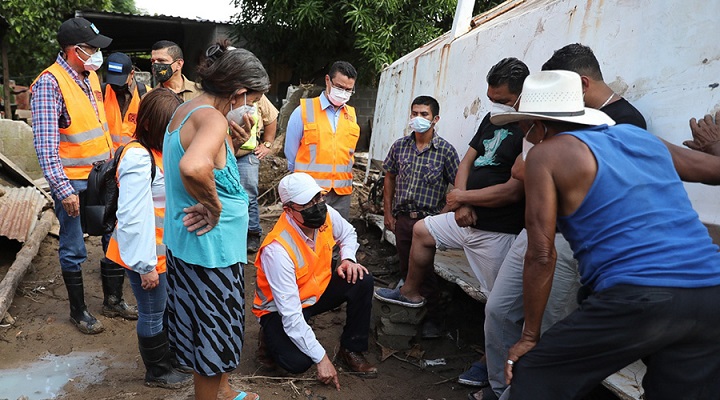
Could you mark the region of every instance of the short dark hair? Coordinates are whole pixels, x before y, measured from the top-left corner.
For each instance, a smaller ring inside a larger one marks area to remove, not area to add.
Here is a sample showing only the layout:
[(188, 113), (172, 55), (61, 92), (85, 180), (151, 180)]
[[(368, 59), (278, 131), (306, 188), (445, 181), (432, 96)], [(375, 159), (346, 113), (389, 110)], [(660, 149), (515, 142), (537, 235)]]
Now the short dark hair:
[(523, 84), (525, 79), (529, 74), (529, 70), (525, 63), (513, 57), (503, 59), (492, 67), (488, 73), (486, 80), (490, 86), (497, 87), (507, 83), (508, 88), (511, 93), (519, 95), (522, 91)]
[(353, 65), (348, 62), (344, 61), (337, 61), (332, 64), (328, 74), (331, 79), (335, 77), (338, 72), (347, 77), (351, 79), (357, 79), (357, 72)]
[(581, 75), (589, 77), (596, 81), (603, 81), (603, 77), (601, 71), (599, 63), (590, 47), (577, 43), (567, 45), (562, 48), (555, 51), (550, 59), (542, 66), (541, 70), (566, 70), (575, 72)]
[(180, 59), (184, 59), (183, 51), (176, 43), (168, 40), (161, 40), (152, 45), (152, 50), (156, 50), (167, 49), (168, 54), (174, 61)]
[(268, 91), (270, 87), (269, 77), (261, 62), (253, 53), (245, 49), (232, 47), (227, 39), (215, 43), (208, 48), (197, 70), (199, 84), (203, 91), (218, 97), (230, 97), (239, 90), (245, 88), (251, 92), (259, 92), (264, 93)]
[(411, 107), (415, 105), (425, 105), (429, 106), (433, 117), (439, 115), (440, 108), (437, 100), (430, 96), (426, 96), (422, 95), (415, 98), (412, 103)]
[(163, 141), (166, 128), (175, 110), (184, 101), (175, 93), (171, 89), (162, 88), (156, 88), (144, 95), (140, 103), (137, 116), (137, 122), (134, 135), (137, 140), (146, 147), (155, 150), (162, 152), (163, 148)]

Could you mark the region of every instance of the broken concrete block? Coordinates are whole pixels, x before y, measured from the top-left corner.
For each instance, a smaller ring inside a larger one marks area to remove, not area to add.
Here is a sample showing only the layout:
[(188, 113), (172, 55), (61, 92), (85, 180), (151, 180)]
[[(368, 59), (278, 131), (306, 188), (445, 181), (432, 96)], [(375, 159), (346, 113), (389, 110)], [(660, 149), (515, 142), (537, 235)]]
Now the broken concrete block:
[(412, 348), (411, 343), (412, 337), (399, 335), (385, 335), (379, 334), (377, 340), (378, 343), (383, 347), (395, 350), (406, 350)]
[(388, 318), (380, 317), (380, 323), (378, 326), (378, 335), (384, 334), (385, 335), (398, 335), (414, 337), (416, 336), (420, 325), (400, 323), (396, 323), (389, 320)]
[(417, 325), (422, 321), (427, 311), (425, 307), (412, 308), (379, 301), (379, 300), (373, 298), (373, 312), (375, 316), (385, 318), (394, 323), (401, 323)]

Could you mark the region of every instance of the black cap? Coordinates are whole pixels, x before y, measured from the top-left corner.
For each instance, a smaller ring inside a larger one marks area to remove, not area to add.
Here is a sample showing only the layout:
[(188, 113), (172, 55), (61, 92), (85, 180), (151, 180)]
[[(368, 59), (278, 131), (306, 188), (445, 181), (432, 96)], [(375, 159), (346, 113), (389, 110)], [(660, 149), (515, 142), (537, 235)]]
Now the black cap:
[(62, 46), (73, 45), (85, 43), (93, 47), (104, 48), (111, 44), (112, 39), (101, 34), (94, 24), (83, 18), (78, 17), (67, 20), (61, 24), (57, 34), (58, 43)]
[(132, 62), (129, 56), (128, 57), (125, 53), (117, 52), (109, 55), (107, 59), (107, 68), (106, 81), (108, 84), (120, 86), (124, 85), (130, 72), (132, 71)]

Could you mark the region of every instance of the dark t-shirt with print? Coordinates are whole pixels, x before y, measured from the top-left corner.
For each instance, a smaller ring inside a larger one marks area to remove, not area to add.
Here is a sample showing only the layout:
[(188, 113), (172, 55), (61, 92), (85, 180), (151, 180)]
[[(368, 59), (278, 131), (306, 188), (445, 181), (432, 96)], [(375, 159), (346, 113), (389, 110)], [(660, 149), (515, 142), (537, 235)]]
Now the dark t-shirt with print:
[(647, 129), (646, 121), (641, 113), (630, 103), (625, 98), (621, 98), (619, 100), (607, 105), (599, 110), (602, 111), (615, 121), (616, 124), (629, 124), (634, 125), (643, 129)]
[[(503, 126), (498, 126), (491, 123), (489, 112), (480, 124), (476, 134), (469, 145), (478, 152), (478, 156), (471, 166), (466, 185), (467, 190), (479, 189), (507, 182), (511, 177), (511, 169), (517, 157), (521, 153), (523, 134), (516, 123)], [(523, 199), (519, 202), (500, 207), (474, 207), (477, 217), (477, 221), (473, 228), (487, 231), (517, 234), (524, 228), (524, 209), (525, 203)]]

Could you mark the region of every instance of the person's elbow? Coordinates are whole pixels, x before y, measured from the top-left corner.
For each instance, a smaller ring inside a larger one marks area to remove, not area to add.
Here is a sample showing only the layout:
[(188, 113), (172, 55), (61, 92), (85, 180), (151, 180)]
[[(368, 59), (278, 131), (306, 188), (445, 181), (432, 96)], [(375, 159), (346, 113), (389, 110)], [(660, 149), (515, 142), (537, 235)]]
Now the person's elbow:
[(196, 182), (200, 181), (212, 173), (213, 165), (208, 162), (202, 162), (198, 160), (184, 157), (179, 161), (179, 169), (181, 177), (185, 180)]

